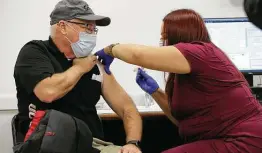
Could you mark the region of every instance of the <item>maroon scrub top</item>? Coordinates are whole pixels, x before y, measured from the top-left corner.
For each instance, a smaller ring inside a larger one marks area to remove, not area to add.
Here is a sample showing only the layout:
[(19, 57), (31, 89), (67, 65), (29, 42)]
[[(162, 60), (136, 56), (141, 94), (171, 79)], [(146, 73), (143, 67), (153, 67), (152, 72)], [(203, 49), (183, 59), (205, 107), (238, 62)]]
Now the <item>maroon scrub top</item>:
[(179, 131), (180, 135), (188, 144), (171, 149), (164, 153), (181, 153), (179, 152), (196, 153), (228, 153), (242, 152), (249, 153), (262, 153), (262, 125), (262, 119), (261, 106), (258, 101), (254, 98), (247, 82), (241, 72), (236, 67), (223, 51), (211, 43), (197, 42), (191, 43), (179, 43), (174, 46), (183, 54), (190, 64), (191, 70), (190, 74), (177, 74), (174, 81), (174, 88), (172, 100), (170, 104), (173, 116), (179, 121)]

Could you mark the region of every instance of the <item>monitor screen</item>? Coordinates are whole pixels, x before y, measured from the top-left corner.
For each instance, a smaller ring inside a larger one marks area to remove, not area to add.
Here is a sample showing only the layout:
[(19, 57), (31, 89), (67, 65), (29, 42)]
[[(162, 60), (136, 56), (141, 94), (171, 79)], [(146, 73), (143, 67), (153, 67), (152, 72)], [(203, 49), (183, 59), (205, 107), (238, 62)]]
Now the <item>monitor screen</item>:
[(233, 62), (236, 66), (241, 72), (253, 73), (257, 72), (258, 73), (262, 73), (262, 31), (249, 22), (247, 18), (204, 18), (205, 23), (210, 35), (212, 42), (224, 51)]

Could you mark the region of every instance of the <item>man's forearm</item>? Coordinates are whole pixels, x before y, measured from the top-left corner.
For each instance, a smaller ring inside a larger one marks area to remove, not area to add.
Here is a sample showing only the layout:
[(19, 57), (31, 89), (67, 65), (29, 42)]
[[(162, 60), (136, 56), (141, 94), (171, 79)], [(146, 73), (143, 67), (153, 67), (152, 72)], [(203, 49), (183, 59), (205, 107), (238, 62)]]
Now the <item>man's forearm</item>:
[(76, 84), (82, 76), (84, 73), (76, 66), (72, 66), (72, 67), (68, 69), (68, 70), (62, 73), (58, 73), (51, 76), (51, 77), (44, 80), (37, 85), (34, 91), (38, 98), (44, 102), (50, 103), (51, 102), (62, 97), (70, 91)]
[(123, 121), (126, 134), (126, 139), (127, 141), (132, 140), (139, 140), (141, 139), (142, 131), (142, 120), (138, 111), (134, 103), (131, 98), (114, 78), (113, 74), (109, 75), (103, 72), (103, 80), (102, 89), (103, 97), (106, 101), (107, 103), (112, 109)]
[(174, 124), (178, 126), (178, 121), (172, 116), (170, 108), (168, 102), (168, 97), (164, 91), (163, 92), (160, 88), (150, 96), (154, 97), (153, 98), (157, 103), (166, 115)]
[[(56, 88), (56, 92), (58, 93), (57, 98), (61, 98), (62, 97), (67, 93), (72, 90), (72, 89), (80, 79), (84, 73), (79, 70), (78, 67), (74, 66), (73, 66), (67, 70), (63, 73), (59, 74), (55, 74), (55, 76), (53, 76), (55, 88)], [(52, 80), (52, 77), (51, 78)]]
[(136, 106), (132, 107), (134, 108), (126, 109), (123, 115), (123, 121), (126, 134), (126, 142), (127, 142), (131, 140), (141, 140), (142, 132), (142, 121), (141, 117), (139, 113), (135, 107)]

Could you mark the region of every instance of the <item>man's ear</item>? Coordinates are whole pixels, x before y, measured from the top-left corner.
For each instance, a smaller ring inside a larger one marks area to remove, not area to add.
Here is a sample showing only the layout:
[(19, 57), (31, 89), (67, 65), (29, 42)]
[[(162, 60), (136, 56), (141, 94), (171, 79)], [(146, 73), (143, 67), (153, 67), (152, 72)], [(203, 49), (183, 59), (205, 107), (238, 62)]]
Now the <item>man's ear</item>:
[(64, 20), (62, 20), (58, 22), (57, 25), (58, 28), (64, 36), (65, 35), (67, 34), (66, 28), (66, 24)]

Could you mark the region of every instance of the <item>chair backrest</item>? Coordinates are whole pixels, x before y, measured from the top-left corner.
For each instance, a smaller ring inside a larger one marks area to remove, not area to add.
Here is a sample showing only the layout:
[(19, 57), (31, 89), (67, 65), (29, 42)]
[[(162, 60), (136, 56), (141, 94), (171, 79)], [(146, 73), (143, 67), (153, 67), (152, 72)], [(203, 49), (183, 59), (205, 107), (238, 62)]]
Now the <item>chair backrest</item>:
[(23, 142), (25, 135), (22, 131), (21, 128), (21, 123), (19, 119), (19, 117), (20, 116), (16, 115), (12, 118), (11, 125), (12, 130), (13, 144), (14, 146), (21, 142)]

